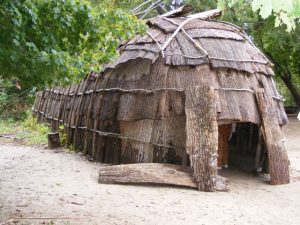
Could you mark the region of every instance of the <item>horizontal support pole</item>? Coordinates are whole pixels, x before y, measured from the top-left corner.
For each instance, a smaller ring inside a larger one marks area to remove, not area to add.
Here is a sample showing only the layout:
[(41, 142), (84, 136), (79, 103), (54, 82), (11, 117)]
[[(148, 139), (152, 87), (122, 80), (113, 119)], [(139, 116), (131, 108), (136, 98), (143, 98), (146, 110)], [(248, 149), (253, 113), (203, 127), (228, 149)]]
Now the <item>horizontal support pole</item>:
[[(86, 95), (94, 93), (108, 92), (109, 93), (114, 92), (140, 94), (152, 94), (156, 92), (165, 91), (173, 91), (182, 93), (186, 91), (184, 89), (168, 88), (155, 89), (151, 90), (139, 89), (124, 89), (116, 88), (112, 88), (110, 89), (103, 89), (91, 90), (83, 92), (75, 93), (69, 93), (59, 92), (54, 90), (46, 89), (46, 91), (51, 92), (57, 94), (63, 94), (67, 96), (72, 96), (76, 95), (78, 96), (86, 94)], [(251, 89), (237, 88), (215, 88), (215, 90), (220, 91), (218, 90), (229, 91), (241, 91), (250, 92), (254, 94), (256, 92), (255, 91)], [(280, 96), (268, 96), (276, 100), (280, 101), (284, 101), (284, 99)]]

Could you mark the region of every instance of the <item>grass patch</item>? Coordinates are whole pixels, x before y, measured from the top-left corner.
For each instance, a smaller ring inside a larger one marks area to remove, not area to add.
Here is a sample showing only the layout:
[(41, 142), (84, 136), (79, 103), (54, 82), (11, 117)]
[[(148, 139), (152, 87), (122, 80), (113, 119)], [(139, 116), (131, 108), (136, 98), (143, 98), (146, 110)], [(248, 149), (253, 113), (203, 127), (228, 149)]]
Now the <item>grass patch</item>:
[(17, 126), (15, 122), (11, 120), (0, 120), (0, 134), (10, 134), (14, 133), (15, 130)]
[(11, 140), (18, 140), (22, 142), (22, 144), (33, 145), (40, 145), (47, 144), (47, 135), (50, 131), (50, 129), (45, 125), (37, 122), (37, 118), (33, 117), (31, 112), (28, 112), (26, 118), (22, 121), (15, 121), (10, 119), (4, 120), (0, 120), (0, 135), (3, 135), (11, 137)]

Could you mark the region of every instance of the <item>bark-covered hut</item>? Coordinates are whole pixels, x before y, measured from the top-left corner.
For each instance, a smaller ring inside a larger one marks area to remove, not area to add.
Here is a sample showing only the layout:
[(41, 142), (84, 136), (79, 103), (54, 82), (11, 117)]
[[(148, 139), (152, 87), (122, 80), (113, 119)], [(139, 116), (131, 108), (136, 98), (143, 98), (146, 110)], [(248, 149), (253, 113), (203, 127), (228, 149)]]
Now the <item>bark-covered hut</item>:
[(78, 85), (62, 88), (57, 87), (38, 93), (34, 109), (40, 119), (50, 122), (55, 131), (59, 125), (64, 123), (69, 144), (98, 161), (115, 164), (142, 163), (164, 163), (191, 166), (199, 190), (215, 191), (220, 181), (217, 168), (227, 162), (227, 149), (229, 149), (229, 164), (249, 164), (256, 168), (262, 167), (262, 161), (268, 162), (266, 170), (271, 174), (271, 184), (289, 183), (288, 159), (282, 143), (281, 126), (287, 122), (281, 98), (276, 89), (273, 79), (273, 65), (251, 41), (250, 37), (239, 27), (225, 22), (210, 19), (211, 12), (182, 17), (182, 11), (148, 20), (149, 31), (145, 34), (137, 36), (119, 47), (120, 57), (114, 62), (106, 66), (101, 73), (92, 73)]

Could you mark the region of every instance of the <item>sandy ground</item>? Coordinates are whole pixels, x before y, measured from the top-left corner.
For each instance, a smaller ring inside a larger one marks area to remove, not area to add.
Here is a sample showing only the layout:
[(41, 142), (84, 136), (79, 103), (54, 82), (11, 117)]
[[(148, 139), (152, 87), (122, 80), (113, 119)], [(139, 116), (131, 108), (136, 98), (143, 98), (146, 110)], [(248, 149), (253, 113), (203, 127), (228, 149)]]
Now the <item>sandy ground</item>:
[(263, 176), (256, 177), (252, 175), (234, 170), (229, 170), (225, 175), (229, 180), (231, 191), (227, 193), (205, 193), (187, 189), (162, 187), (109, 185), (97, 184), (97, 174), (100, 164), (90, 162), (80, 155), (61, 152), (56, 153), (40, 147), (29, 147), (18, 145), (14, 143), (1, 143), (0, 148), (0, 224), (106, 224), (171, 224), (195, 224), (199, 225), (204, 224), (240, 225), (247, 224), (270, 224), (275, 225), (300, 224), (300, 122), (295, 119), (291, 119), (290, 124), (285, 127), (286, 145), (291, 163), (291, 183), (287, 185), (273, 186), (266, 184)]

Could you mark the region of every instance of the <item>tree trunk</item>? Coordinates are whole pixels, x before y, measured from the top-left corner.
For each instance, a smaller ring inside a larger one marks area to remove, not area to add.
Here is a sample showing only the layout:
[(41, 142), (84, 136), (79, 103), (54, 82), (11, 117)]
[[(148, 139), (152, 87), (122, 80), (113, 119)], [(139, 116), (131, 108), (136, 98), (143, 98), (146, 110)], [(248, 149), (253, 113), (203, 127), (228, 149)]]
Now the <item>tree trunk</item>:
[(278, 62), (277, 62), (275, 58), (274, 59), (271, 53), (264, 51), (269, 58), (271, 59), (275, 66), (277, 72), (284, 83), (289, 90), (297, 106), (297, 111), (300, 111), (300, 96), (299, 92), (296, 88), (292, 81), (292, 75), (290, 71), (286, 66), (278, 64), (280, 63)]
[(297, 109), (299, 112), (300, 108), (300, 95), (298, 91), (293, 83), (291, 79), (291, 76), (285, 75), (281, 74), (283, 75), (280, 75), (280, 77), (285, 84), (287, 88), (288, 88), (291, 94), (292, 95), (297, 106)]

